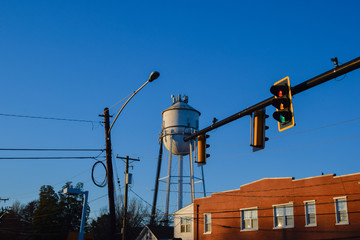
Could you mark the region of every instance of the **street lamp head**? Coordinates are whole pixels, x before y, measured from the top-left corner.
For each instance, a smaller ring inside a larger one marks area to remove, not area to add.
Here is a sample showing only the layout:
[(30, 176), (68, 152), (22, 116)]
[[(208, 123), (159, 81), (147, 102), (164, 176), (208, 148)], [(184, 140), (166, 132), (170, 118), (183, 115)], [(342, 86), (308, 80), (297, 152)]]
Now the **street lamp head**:
[(67, 195), (74, 195), (80, 194), (84, 193), (80, 190), (82, 189), (72, 188), (65, 188), (64, 190), (63, 188), (63, 193)]
[(148, 81), (151, 82), (157, 79), (160, 75), (160, 73), (156, 71), (155, 71), (151, 73)]

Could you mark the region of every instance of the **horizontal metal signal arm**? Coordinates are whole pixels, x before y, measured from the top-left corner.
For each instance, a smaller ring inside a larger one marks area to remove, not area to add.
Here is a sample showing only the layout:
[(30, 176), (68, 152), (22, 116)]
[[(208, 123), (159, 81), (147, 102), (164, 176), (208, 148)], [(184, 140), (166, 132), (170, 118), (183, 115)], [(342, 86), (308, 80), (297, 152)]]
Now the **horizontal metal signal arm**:
[[(357, 69), (360, 68), (360, 56), (346, 63), (328, 71), (313, 78), (297, 85), (291, 88), (292, 95), (295, 95), (318, 85), (325, 82), (340, 76)], [(250, 114), (255, 111), (259, 110), (268, 106), (271, 105), (272, 101), (275, 97), (271, 97), (263, 101), (245, 109), (233, 115), (211, 125), (189, 136), (184, 138), (184, 141), (188, 141), (194, 139), (198, 136), (206, 133), (217, 128)]]
[(271, 97), (267, 99), (246, 109), (231, 116), (213, 124), (212, 125), (197, 132), (193, 134), (188, 137), (184, 138), (184, 141), (187, 141), (193, 139), (198, 136), (205, 133), (231, 122), (247, 115), (248, 115), (257, 110), (259, 110), (267, 106), (271, 105), (271, 103), (274, 97)]
[(295, 95), (308, 89), (330, 80), (340, 76), (357, 69), (360, 68), (360, 57), (357, 58), (352, 60), (346, 63), (328, 71), (311, 79), (297, 85), (291, 88), (292, 95)]

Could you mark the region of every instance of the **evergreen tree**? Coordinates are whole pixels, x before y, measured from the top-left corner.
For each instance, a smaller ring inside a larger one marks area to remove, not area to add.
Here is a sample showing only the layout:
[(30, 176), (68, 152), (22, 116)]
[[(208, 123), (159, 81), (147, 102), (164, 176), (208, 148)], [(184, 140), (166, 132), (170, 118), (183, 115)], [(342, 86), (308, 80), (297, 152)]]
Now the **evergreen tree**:
[(61, 212), (58, 204), (59, 198), (57, 194), (54, 190), (52, 186), (48, 185), (45, 185), (40, 188), (39, 200), (39, 204), (37, 208), (34, 213), (33, 220), (33, 227), (35, 235), (35, 239), (40, 239), (38, 240), (47, 239), (64, 239), (62, 236), (67, 233), (59, 231), (61, 224), (58, 218), (58, 216)]

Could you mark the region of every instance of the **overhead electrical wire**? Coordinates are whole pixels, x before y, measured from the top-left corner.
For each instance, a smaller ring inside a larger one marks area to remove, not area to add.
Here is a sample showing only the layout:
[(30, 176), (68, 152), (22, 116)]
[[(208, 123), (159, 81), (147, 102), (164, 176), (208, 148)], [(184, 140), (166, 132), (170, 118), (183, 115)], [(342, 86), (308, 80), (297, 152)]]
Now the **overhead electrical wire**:
[(25, 149), (19, 148), (0, 148), (0, 151), (105, 151), (105, 149), (36, 149), (38, 148), (31, 149), (23, 148)]
[(292, 133), (283, 135), (281, 136), (276, 137), (273, 139), (281, 138), (294, 135), (300, 134), (308, 132), (315, 131), (321, 129), (322, 129), (339, 125), (344, 124), (355, 121), (360, 120), (360, 117), (359, 117), (343, 121), (330, 124), (318, 127), (305, 130)]
[(100, 183), (95, 180), (94, 175), (94, 171), (96, 166), (100, 164), (105, 170), (105, 172), (107, 172), (107, 169), (104, 163), (102, 162), (104, 161), (98, 161), (93, 165), (92, 170), (91, 177), (94, 184), (97, 186), (102, 188), (106, 186), (107, 182), (107, 177), (105, 173), (105, 175), (104, 180), (101, 182)]
[(50, 159), (48, 160), (55, 159), (96, 159), (96, 157), (85, 156), (83, 157), (0, 157), (0, 160), (43, 160)]
[[(272, 137), (273, 140), (295, 135), (306, 133), (310, 132), (315, 131), (326, 128), (348, 123), (355, 121), (360, 120), (360, 116), (355, 118), (343, 121), (330, 124), (318, 127), (307, 129), (301, 131), (293, 132), (295, 133), (285, 134), (280, 136)], [(245, 143), (230, 145), (232, 146), (219, 147), (215, 147), (211, 149), (217, 149), (234, 148), (240, 146), (244, 146), (250, 144), (247, 142), (243, 142)]]
[[(0, 149), (0, 151), (104, 151), (104, 149), (7, 149), (3, 148), (5, 149)], [(71, 121), (81, 122), (85, 122), (98, 123), (97, 121), (81, 120), (73, 119), (57, 118), (53, 118), (33, 116), (18, 115), (10, 114), (1, 114), (0, 112), (0, 116), (19, 117), (30, 118), (34, 118), (50, 120)], [(302, 131), (282, 136), (275, 138), (280, 138), (284, 137), (313, 131), (342, 124), (357, 120), (359, 120), (360, 118), (355, 118), (353, 119), (336, 123), (327, 125), (320, 127)], [(96, 159), (96, 157), (29, 157), (25, 157), (21, 158), (0, 158), (1, 159)], [(299, 148), (328, 143), (346, 140), (359, 137), (360, 136), (353, 136), (346, 138), (340, 139), (327, 141), (315, 144), (306, 145), (298, 147), (292, 147), (295, 148)], [(113, 107), (118, 104), (118, 103), (112, 106)], [(274, 151), (280, 151), (278, 150), (271, 150)], [(136, 195), (139, 197), (137, 194)]]
[(0, 116), (14, 117), (27, 118), (39, 119), (48, 120), (65, 121), (79, 122), (94, 123), (101, 123), (99, 124), (103, 123), (99, 121), (87, 120), (76, 119), (62, 118), (46, 117), (40, 116), (36, 116), (24, 115), (12, 114), (0, 113)]
[[(360, 120), (360, 116), (355, 118), (351, 119), (326, 125), (305, 130), (279, 136), (277, 136), (270, 139), (274, 139), (273, 140), (295, 135), (315, 131), (322, 129), (339, 125), (349, 123), (355, 121)], [(212, 146), (211, 148), (212, 150), (219, 149), (219, 150), (223, 149), (236, 148), (240, 146), (245, 146), (250, 144), (248, 142), (244, 142), (239, 144), (234, 144), (220, 147)], [(158, 158), (158, 154), (150, 153), (145, 153), (139, 154), (138, 152), (131, 154), (131, 155), (139, 157), (139, 158), (144, 157), (152, 159), (156, 159)], [(348, 138), (342, 138), (344, 139), (333, 140), (333, 142), (347, 140)], [(245, 153), (241, 155), (244, 155), (257, 154), (252, 152), (250, 153)], [(267, 152), (272, 150), (264, 150), (260, 152)], [(352, 138), (356, 138), (359, 136), (352, 136), (354, 137), (349, 137), (349, 139)], [(306, 145), (304, 146), (300, 146), (303, 147), (310, 147), (310, 145)], [(329, 142), (322, 142), (324, 143), (318, 143), (320, 144), (324, 144)], [(297, 147), (292, 147), (295, 148)], [(284, 149), (279, 149), (282, 150)], [(278, 151), (280, 150), (275, 150)]]
[(124, 101), (128, 98), (134, 93), (132, 92), (130, 93), (125, 97), (114, 104), (110, 107), (108, 108), (111, 109), (117, 105)]
[[(202, 216), (204, 213), (219, 214), (226, 214), (239, 213), (242, 211), (239, 209), (235, 210), (230, 210), (212, 211), (202, 210), (204, 211), (199, 211), (198, 214)], [(38, 217), (45, 217), (59, 214), (59, 210), (55, 210), (44, 214), (36, 216)], [(316, 205), (323, 205), (334, 204), (334, 201), (326, 201), (322, 202), (317, 202)], [(169, 216), (174, 216), (175, 218), (179, 218), (182, 216), (188, 216), (189, 213), (180, 213), (175, 216), (172, 214), (167, 214)], [(234, 218), (232, 219), (238, 218), (240, 218), (236, 216), (232, 217), (216, 217), (212, 216), (212, 219), (229, 219)], [(267, 207), (257, 208), (258, 211), (271, 210), (273, 209), (273, 206), (271, 206)], [(332, 215), (336, 213), (334, 212), (327, 212), (323, 213), (315, 213), (318, 215)], [(107, 196), (107, 194), (101, 196), (91, 200), (87, 203), (90, 203)], [(275, 217), (272, 215), (258, 215), (258, 218)], [(302, 204), (296, 204), (291, 206), (294, 208), (300, 207), (301, 208), (305, 206)], [(347, 200), (347, 202), (359, 202), (360, 200), (360, 199), (349, 199), (351, 200)], [(348, 211), (348, 214), (353, 213), (357, 213), (359, 215), (360, 211)], [(293, 214), (293, 216), (303, 216), (303, 214)], [(163, 216), (167, 215), (164, 212), (164, 214), (159, 213), (157, 215)], [(149, 214), (145, 214), (142, 216), (152, 216)], [(196, 217), (190, 217), (191, 219), (196, 220)], [(203, 217), (199, 217), (200, 221), (204, 219)], [(51, 225), (50, 223), (49, 226)]]
[(130, 190), (133, 194), (134, 192), (134, 195), (144, 202), (151, 207), (152, 207), (152, 204), (151, 204), (144, 199), (130, 188)]
[[(205, 193), (212, 194), (216, 194), (216, 193), (223, 196), (243, 196), (239, 194), (250, 193), (256, 193), (272, 191), (280, 191), (298, 189), (315, 187), (331, 185), (335, 185), (360, 181), (360, 179), (356, 178), (358, 179), (347, 180), (338, 182), (324, 183), (302, 186), (295, 187), (275, 188), (270, 189), (254, 190), (247, 190), (238, 194), (233, 193), (226, 191), (228, 192), (207, 192)], [(328, 196), (326, 195), (308, 195), (308, 197), (315, 196)], [(235, 189), (232, 191), (241, 191), (241, 187), (239, 189)], [(360, 194), (360, 193), (352, 193), (349, 195), (354, 194)], [(295, 197), (293, 196), (283, 196), (286, 197)], [(186, 192), (186, 191), (183, 193), (192, 193), (190, 192)], [(168, 191), (166, 190), (158, 190), (161, 191)], [(172, 192), (178, 192), (176, 191), (169, 191)], [(198, 193), (204, 193), (202, 192), (195, 192)], [(152, 188), (151, 191), (155, 191)], [(273, 178), (269, 178), (270, 180)], [(303, 196), (299, 196), (297, 197), (301, 197)], [(297, 180), (302, 180), (300, 179), (299, 179)]]
[[(240, 213), (241, 211), (241, 209), (238, 209), (234, 210), (228, 210), (212, 211), (202, 210), (204, 211), (199, 211), (199, 215), (202, 214), (206, 213), (217, 214), (236, 213)], [(332, 201), (317, 202), (315, 206), (322, 205), (334, 204), (334, 203), (333, 199)], [(258, 211), (268, 210), (272, 210), (274, 207), (272, 206), (267, 207), (257, 208)], [(295, 204), (291, 206), (294, 208), (300, 207), (301, 208), (305, 207), (304, 206), (304, 204)], [(347, 200), (347, 202), (359, 202), (360, 200), (360, 199), (350, 199), (352, 200)], [(188, 213), (184, 213), (180, 214), (180, 213), (176, 215), (188, 215)], [(331, 212), (333, 213), (323, 213), (324, 215), (329, 214), (335, 214), (335, 212)], [(353, 211), (352, 213), (360, 213), (360, 211)], [(302, 214), (300, 215), (293, 215), (296, 216), (303, 216)], [(273, 217), (271, 216), (261, 216), (264, 217)], [(350, 211), (347, 213), (351, 213), (352, 212)], [(171, 215), (173, 214), (168, 214)], [(220, 217), (219, 219), (221, 219)]]

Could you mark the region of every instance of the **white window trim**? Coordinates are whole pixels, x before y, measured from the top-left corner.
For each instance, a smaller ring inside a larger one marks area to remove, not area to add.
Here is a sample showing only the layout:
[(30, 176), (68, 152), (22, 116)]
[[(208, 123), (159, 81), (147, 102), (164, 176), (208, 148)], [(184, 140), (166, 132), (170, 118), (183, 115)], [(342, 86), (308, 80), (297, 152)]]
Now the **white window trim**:
[[(244, 208), (240, 209), (240, 231), (258, 231), (259, 227), (259, 222), (258, 207), (256, 206), (257, 207)], [(247, 211), (245, 210), (257, 210), (257, 217), (258, 225), (257, 223), (258, 227), (257, 228), (245, 229), (243, 226), (243, 219), (242, 215), (243, 211)]]
[[(182, 234), (187, 233), (191, 233), (192, 231), (192, 218), (189, 216), (182, 216), (184, 217), (180, 217), (180, 232)], [(186, 231), (186, 228), (187, 224), (186, 224), (189, 219), (189, 226), (190, 224), (189, 230), (191, 231)], [(182, 225), (181, 223), (183, 219), (185, 223), (185, 224)], [(181, 230), (182, 228), (183, 225), (184, 227), (184, 231)]]
[[(336, 225), (348, 225), (349, 223), (349, 217), (347, 203), (347, 196), (343, 196), (339, 197), (335, 197), (332, 199), (334, 199), (335, 215), (335, 221)], [(338, 216), (337, 203), (336, 205), (337, 200), (345, 200), (345, 204), (347, 216), (347, 221), (345, 222), (338, 222)]]
[[(277, 229), (294, 228), (295, 226), (295, 222), (294, 211), (293, 202), (289, 202), (289, 203), (278, 204), (272, 205), (273, 207), (273, 215), (274, 213), (273, 220), (273, 227), (274, 225), (273, 229)], [(282, 227), (275, 226), (276, 219), (275, 210), (276, 207), (281, 207), (284, 206), (291, 206), (293, 209), (293, 216), (294, 224), (292, 225), (280, 226)]]
[[(305, 218), (305, 227), (315, 227), (317, 226), (317, 222), (316, 207), (316, 201), (314, 200), (307, 200), (309, 201), (304, 201)], [(308, 224), (308, 220), (307, 207), (307, 203), (311, 203), (314, 204), (315, 208), (315, 223), (311, 224)]]
[[(212, 222), (211, 213), (204, 213), (204, 234), (211, 234), (212, 232)], [(210, 227), (211, 225), (210, 229), (211, 227), (210, 231), (205, 231), (206, 229), (205, 215), (211, 216), (210, 217)]]

